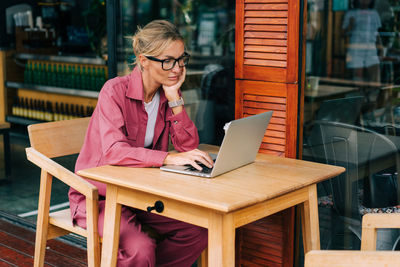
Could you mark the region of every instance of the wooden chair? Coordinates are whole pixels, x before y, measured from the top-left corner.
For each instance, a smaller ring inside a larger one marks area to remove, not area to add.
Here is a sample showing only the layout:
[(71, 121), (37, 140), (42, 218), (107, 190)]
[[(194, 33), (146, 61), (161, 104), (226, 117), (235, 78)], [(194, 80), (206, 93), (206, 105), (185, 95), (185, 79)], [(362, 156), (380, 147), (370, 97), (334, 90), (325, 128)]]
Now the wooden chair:
[[(27, 159), (41, 168), (40, 190), (39, 197), (35, 247), (34, 262), (34, 267), (43, 266), (47, 240), (68, 234), (73, 233), (83, 236), (87, 238), (87, 248), (88, 266), (100, 266), (100, 240), (98, 232), (98, 191), (96, 187), (79, 176), (52, 160), (52, 158), (80, 153), (90, 118), (80, 118), (78, 119), (68, 120), (36, 124), (28, 126), (28, 130), (31, 147), (26, 148)], [(71, 221), (70, 208), (49, 214), (52, 182), (53, 176), (86, 196), (87, 224), (87, 230), (78, 226), (74, 226)]]
[[(98, 193), (97, 188), (84, 179), (65, 168), (51, 159), (57, 157), (76, 154), (79, 153), (82, 146), (89, 121), (89, 118), (82, 118), (78, 119), (68, 120), (29, 125), (28, 130), (31, 147), (26, 148), (27, 158), (42, 169), (41, 176), (35, 246), (34, 265), (36, 267), (44, 265), (44, 259), (47, 240), (72, 233), (87, 237), (88, 266), (100, 266), (100, 239), (98, 233)], [(56, 178), (68, 185), (74, 188), (86, 196), (87, 224), (87, 230), (72, 224), (70, 212), (69, 208), (59, 211), (53, 213), (49, 213), (51, 193), (52, 177)], [(207, 267), (207, 249), (205, 249), (199, 259), (198, 266)]]
[(400, 228), (400, 214), (396, 213), (397, 214), (367, 214), (363, 216), (362, 221), (361, 251), (355, 251), (343, 250), (339, 251), (335, 250), (331, 250), (311, 251), (306, 254), (305, 259), (305, 267), (327, 267), (360, 266), (366, 267), (385, 266), (400, 266), (400, 251), (376, 251), (377, 235), (377, 230), (380, 228)]

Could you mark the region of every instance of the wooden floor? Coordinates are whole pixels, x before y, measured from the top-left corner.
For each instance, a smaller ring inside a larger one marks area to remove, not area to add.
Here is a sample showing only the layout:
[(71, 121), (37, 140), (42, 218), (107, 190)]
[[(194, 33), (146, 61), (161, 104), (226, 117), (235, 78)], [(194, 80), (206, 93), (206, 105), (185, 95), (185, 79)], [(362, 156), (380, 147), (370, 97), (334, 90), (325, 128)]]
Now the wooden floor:
[[(4, 219), (0, 218), (0, 267), (18, 266), (19, 267), (29, 267), (33, 266), (35, 232), (27, 228)], [(87, 266), (86, 255), (86, 250), (66, 243), (58, 240), (49, 240), (47, 243), (47, 247), (45, 261), (45, 266), (74, 267), (81, 267)]]

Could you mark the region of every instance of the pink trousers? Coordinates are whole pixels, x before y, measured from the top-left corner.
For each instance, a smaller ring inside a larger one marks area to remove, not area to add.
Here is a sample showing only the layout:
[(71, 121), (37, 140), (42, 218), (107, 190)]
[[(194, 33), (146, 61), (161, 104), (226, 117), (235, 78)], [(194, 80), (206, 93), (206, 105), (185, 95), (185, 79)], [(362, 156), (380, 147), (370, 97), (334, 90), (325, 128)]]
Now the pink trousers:
[[(207, 245), (208, 237), (207, 229), (196, 226), (152, 213), (142, 211), (123, 206), (121, 213), (120, 236), (117, 262), (117, 266), (122, 267), (147, 267), (160, 266), (189, 267), (195, 262)], [(78, 207), (77, 211), (73, 215), (73, 222), (86, 229), (86, 220), (85, 207)], [(155, 240), (151, 238), (145, 233), (141, 231), (142, 224), (147, 225), (152, 228), (159, 234), (166, 238), (157, 244)], [(105, 207), (105, 200), (99, 200), (99, 219), (98, 228), (100, 236), (103, 236), (104, 215)]]

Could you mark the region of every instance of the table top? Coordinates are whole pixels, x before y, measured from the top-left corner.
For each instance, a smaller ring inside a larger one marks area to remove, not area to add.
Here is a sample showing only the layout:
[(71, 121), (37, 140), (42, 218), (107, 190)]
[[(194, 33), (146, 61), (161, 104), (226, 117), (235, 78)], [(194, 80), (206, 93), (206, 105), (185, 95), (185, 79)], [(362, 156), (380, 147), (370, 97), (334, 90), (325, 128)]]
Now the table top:
[[(192, 204), (222, 212), (229, 212), (261, 202), (330, 178), (342, 173), (345, 169), (340, 167), (293, 159), (285, 158), (264, 154), (258, 154), (255, 162), (213, 178), (205, 178), (162, 171), (158, 168), (136, 168), (106, 165), (79, 171), (79, 175), (105, 183), (118, 185), (126, 188), (133, 189)], [(204, 145), (199, 148), (211, 152), (219, 149), (214, 146)]]
[(390, 84), (378, 82), (368, 81), (360, 81), (349, 79), (338, 78), (324, 77), (319, 77), (319, 81), (321, 82), (321, 81), (325, 83), (343, 85), (347, 85), (361, 87), (366, 87), (364, 86), (370, 87), (381, 88), (390, 85)]
[(337, 86), (333, 85), (319, 84), (317, 90), (305, 90), (305, 97), (308, 98), (316, 98), (331, 97), (337, 95), (358, 91), (360, 89), (356, 87), (346, 86)]

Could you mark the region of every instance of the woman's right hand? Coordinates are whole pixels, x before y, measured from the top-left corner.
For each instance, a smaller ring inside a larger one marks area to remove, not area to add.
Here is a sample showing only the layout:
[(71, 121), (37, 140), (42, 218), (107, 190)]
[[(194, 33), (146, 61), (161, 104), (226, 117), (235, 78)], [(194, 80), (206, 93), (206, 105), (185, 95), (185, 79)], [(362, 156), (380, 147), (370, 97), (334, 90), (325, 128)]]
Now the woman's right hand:
[(163, 164), (166, 165), (184, 165), (189, 164), (193, 166), (195, 168), (199, 170), (202, 170), (201, 166), (197, 163), (201, 163), (210, 168), (212, 168), (214, 163), (212, 159), (207, 152), (202, 151), (198, 149), (195, 149), (190, 151), (177, 153), (169, 153), (165, 159)]

